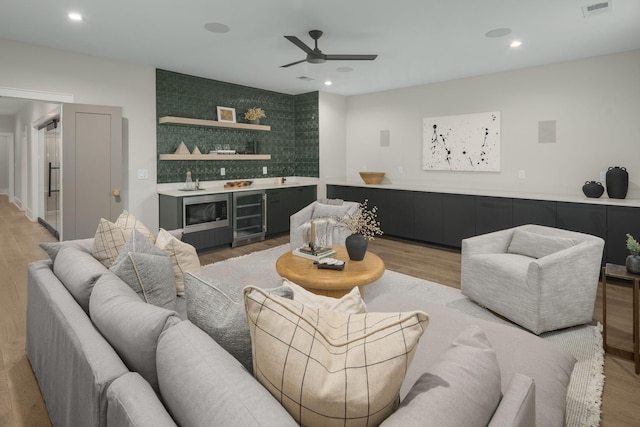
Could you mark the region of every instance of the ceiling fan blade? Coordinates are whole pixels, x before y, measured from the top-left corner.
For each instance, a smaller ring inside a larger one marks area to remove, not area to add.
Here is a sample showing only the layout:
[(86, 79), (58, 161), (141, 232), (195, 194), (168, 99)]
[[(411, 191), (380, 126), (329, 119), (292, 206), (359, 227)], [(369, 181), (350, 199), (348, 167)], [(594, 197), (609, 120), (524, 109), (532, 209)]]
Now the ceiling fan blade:
[(326, 55), (326, 60), (374, 60), (376, 59), (378, 55)]
[(314, 51), (300, 40), (300, 39), (295, 36), (284, 36), (285, 38), (297, 46), (301, 49), (308, 54), (313, 55), (314, 55)]
[(299, 61), (298, 61), (281, 66), (280, 68), (284, 68), (288, 67), (304, 62), (306, 62), (306, 59), (304, 59)]

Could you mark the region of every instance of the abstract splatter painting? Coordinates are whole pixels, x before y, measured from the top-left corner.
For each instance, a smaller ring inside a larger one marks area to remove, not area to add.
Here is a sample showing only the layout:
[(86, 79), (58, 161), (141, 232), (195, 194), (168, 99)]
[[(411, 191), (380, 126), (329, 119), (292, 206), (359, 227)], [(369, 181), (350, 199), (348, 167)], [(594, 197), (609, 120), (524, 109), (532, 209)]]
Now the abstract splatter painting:
[(476, 171), (500, 172), (500, 139), (501, 135), (500, 118), (500, 112), (487, 112), (470, 114), (425, 118), (423, 120), (423, 170)]

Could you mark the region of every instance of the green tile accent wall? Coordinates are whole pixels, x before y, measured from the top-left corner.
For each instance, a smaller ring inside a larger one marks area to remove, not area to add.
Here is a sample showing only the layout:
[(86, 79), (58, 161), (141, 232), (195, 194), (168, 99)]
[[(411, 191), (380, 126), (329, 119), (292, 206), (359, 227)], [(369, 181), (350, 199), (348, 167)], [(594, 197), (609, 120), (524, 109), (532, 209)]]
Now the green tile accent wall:
[[(319, 177), (319, 146), (318, 93), (314, 92), (295, 96), (162, 70), (158, 69), (156, 73), (156, 103), (157, 117), (172, 116), (212, 120), (216, 120), (216, 106), (236, 108), (236, 122), (245, 123), (244, 112), (251, 107), (262, 107), (267, 115), (259, 123), (271, 126), (271, 131), (258, 131), (169, 124), (157, 124), (157, 154), (174, 153), (182, 140), (191, 152), (197, 146), (203, 154), (219, 148), (235, 149), (240, 154), (252, 149), (256, 142), (259, 154), (271, 154), (271, 160), (172, 161), (158, 160), (157, 183), (184, 182), (187, 170), (191, 170), (193, 179), (204, 181), (215, 180), (232, 180), (282, 176), (283, 172), (288, 175)], [(268, 175), (262, 175), (263, 166), (268, 166)], [(220, 175), (220, 167), (225, 167), (225, 176)]]

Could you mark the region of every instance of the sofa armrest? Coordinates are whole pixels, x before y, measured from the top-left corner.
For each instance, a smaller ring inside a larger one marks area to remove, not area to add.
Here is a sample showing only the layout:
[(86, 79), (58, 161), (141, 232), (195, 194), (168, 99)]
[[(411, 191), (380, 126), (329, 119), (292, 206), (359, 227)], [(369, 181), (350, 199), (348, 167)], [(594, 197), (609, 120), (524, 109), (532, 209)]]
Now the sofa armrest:
[(176, 427), (176, 425), (149, 384), (137, 373), (131, 372), (115, 380), (109, 387), (107, 391), (107, 427)]
[(53, 273), (50, 261), (38, 261), (31, 264), (28, 269), (27, 286), (26, 352), (37, 380), (50, 417), (54, 425), (98, 426), (106, 424), (106, 390), (113, 380), (129, 372), (127, 368), (110, 345), (95, 328), (87, 315)]
[(535, 383), (533, 379), (527, 376), (518, 373), (514, 374), (508, 387), (501, 400), (499, 405), (490, 422), (487, 427), (535, 427)]
[(299, 211), (295, 213), (290, 216), (290, 230), (294, 230), (307, 221), (311, 219), (314, 208), (315, 202), (313, 202)]

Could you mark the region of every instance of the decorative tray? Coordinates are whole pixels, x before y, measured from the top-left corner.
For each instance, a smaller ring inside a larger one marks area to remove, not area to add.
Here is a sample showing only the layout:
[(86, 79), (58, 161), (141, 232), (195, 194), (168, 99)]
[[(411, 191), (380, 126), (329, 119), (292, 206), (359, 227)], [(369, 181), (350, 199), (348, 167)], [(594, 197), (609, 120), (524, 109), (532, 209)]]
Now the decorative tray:
[(250, 181), (240, 181), (228, 182), (224, 184), (224, 188), (233, 188), (250, 186), (252, 183), (252, 181), (248, 180)]

